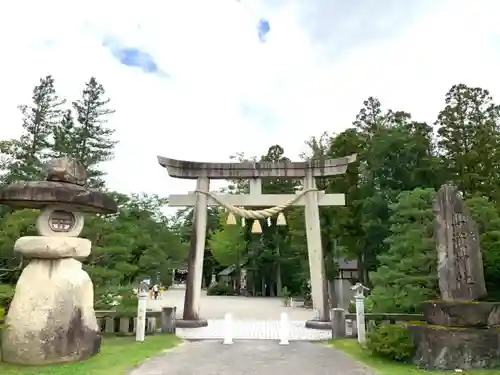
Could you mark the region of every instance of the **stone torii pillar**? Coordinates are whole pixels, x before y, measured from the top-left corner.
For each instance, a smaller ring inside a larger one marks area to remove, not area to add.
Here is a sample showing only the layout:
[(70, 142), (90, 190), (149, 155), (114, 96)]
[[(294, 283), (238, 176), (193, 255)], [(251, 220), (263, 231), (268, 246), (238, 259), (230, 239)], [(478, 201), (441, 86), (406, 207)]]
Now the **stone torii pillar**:
[[(169, 207), (195, 207), (195, 218), (190, 252), (188, 260), (188, 273), (183, 320), (179, 322), (182, 327), (197, 327), (208, 324), (199, 315), (202, 270), (206, 236), (207, 214), (207, 207), (219, 205), (240, 216), (254, 218), (262, 218), (262, 213), (270, 217), (269, 212), (279, 212), (289, 206), (305, 206), (306, 230), (312, 294), (314, 307), (319, 313), (319, 321), (330, 322), (328, 301), (325, 297), (324, 284), (324, 265), (320, 231), (319, 206), (338, 206), (345, 205), (345, 194), (327, 194), (316, 190), (315, 178), (343, 174), (347, 171), (348, 164), (356, 160), (356, 154), (341, 158), (322, 160), (312, 160), (300, 162), (270, 162), (256, 163), (252, 162), (232, 163), (203, 163), (158, 157), (159, 164), (167, 169), (169, 176), (177, 178), (198, 180), (195, 194), (179, 195), (169, 195)], [(261, 194), (261, 178), (278, 178), (303, 179), (304, 190), (296, 194)], [(227, 195), (209, 193), (209, 179), (241, 180), (244, 179), (251, 180), (251, 194)], [(236, 207), (273, 207), (265, 210), (255, 211), (241, 209)]]

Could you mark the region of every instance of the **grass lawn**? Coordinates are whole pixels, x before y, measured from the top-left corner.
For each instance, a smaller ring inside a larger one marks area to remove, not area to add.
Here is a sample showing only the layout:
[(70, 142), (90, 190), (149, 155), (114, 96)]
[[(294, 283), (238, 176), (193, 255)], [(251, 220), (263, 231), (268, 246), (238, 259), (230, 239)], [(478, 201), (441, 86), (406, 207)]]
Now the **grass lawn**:
[[(456, 373), (453, 371), (428, 371), (419, 369), (410, 364), (402, 364), (396, 363), (375, 357), (367, 350), (361, 348), (357, 341), (352, 339), (341, 339), (339, 340), (332, 340), (328, 342), (332, 346), (343, 351), (375, 370), (378, 371), (379, 375), (429, 375), (433, 374), (438, 375), (446, 374), (450, 375)], [(492, 370), (481, 370), (463, 371), (462, 374), (473, 375), (487, 375), (500, 374), (500, 369), (496, 369)]]
[(159, 353), (163, 350), (171, 348), (179, 344), (182, 341), (174, 335), (159, 334), (152, 336), (147, 336), (144, 342), (135, 342), (135, 337), (103, 337), (103, 340), (100, 353), (86, 361), (75, 363), (45, 366), (22, 367), (10, 365), (0, 362), (0, 374), (3, 375), (124, 375), (127, 370), (137, 365), (147, 358)]

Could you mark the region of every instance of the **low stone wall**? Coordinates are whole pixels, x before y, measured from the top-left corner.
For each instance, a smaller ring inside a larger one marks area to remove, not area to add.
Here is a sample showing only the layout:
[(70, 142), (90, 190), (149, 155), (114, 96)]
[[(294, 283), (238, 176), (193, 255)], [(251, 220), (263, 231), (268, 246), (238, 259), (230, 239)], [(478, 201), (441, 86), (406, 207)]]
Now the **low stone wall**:
[[(102, 334), (108, 334), (131, 335), (135, 334), (137, 323), (137, 314), (132, 312), (130, 313), (111, 311), (96, 311), (96, 318)], [(161, 312), (146, 312), (146, 334), (149, 335), (156, 333), (158, 327), (160, 327)]]
[[(426, 320), (422, 314), (408, 314), (386, 313), (365, 313), (365, 322), (367, 333), (376, 324), (383, 323), (392, 324), (414, 322), (422, 322)], [(345, 337), (357, 338), (356, 319), (356, 313), (346, 313), (344, 322), (338, 322), (339, 326), (345, 325), (346, 329), (345, 333)], [(336, 322), (332, 322), (332, 325), (337, 323)]]

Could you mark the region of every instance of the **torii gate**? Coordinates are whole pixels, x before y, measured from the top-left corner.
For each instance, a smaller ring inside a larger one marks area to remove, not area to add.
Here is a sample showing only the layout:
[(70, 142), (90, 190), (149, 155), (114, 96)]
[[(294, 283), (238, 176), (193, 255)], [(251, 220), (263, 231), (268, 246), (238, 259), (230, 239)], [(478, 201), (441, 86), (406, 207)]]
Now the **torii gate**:
[[(194, 194), (180, 195), (170, 195), (168, 199), (170, 207), (195, 207), (194, 225), (188, 264), (188, 274), (183, 315), (183, 321), (178, 322), (185, 327), (194, 327), (206, 325), (206, 320), (200, 319), (199, 314), (204, 252), (205, 248), (208, 206), (222, 205), (231, 212), (249, 218), (266, 218), (278, 213), (289, 206), (305, 206), (305, 219), (312, 294), (314, 308), (319, 311), (319, 321), (330, 321), (329, 308), (324, 289), (324, 266), (320, 227), (319, 206), (345, 206), (345, 194), (327, 194), (317, 191), (315, 178), (344, 174), (349, 164), (356, 160), (356, 154), (344, 157), (333, 159), (315, 159), (299, 162), (271, 162), (205, 163), (172, 159), (158, 156), (158, 163), (166, 169), (170, 177), (198, 180)], [(278, 178), (303, 179), (304, 190), (295, 194), (261, 194), (262, 178)], [(209, 192), (210, 179), (222, 179), (229, 180), (246, 179), (250, 180), (250, 194), (228, 195), (214, 194)], [(272, 206), (272, 208), (258, 211), (239, 209), (238, 207)]]

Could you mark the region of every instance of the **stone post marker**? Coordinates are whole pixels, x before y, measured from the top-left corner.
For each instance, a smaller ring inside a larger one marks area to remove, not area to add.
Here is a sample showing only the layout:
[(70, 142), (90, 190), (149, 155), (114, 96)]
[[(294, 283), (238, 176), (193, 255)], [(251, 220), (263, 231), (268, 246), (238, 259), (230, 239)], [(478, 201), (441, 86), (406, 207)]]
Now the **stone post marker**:
[(14, 251), (21, 254), (29, 263), (24, 269), (17, 283), (15, 295), (10, 306), (6, 321), (9, 328), (2, 330), (2, 359), (6, 362), (25, 365), (40, 365), (84, 360), (100, 351), (100, 335), (93, 306), (94, 300), (93, 285), (87, 273), (83, 271), (81, 261), (89, 256), (91, 251), (91, 243), (88, 239), (78, 238), (83, 228), (84, 222), (83, 212), (109, 214), (117, 212), (117, 206), (112, 198), (101, 192), (85, 187), (86, 170), (70, 157), (51, 160), (47, 168), (47, 181), (18, 182), (0, 189), (0, 203), (16, 209), (30, 208), (41, 210), (35, 223), (39, 236), (28, 236), (19, 238), (14, 245)]
[(364, 292), (370, 289), (357, 282), (351, 289), (355, 292), (354, 296), (356, 305), (356, 321), (358, 338), (358, 342), (363, 345), (365, 344), (366, 340), (365, 314), (364, 309), (364, 298), (365, 300)]
[(136, 341), (144, 341), (145, 337), (146, 323), (146, 319), (147, 301), (149, 286), (145, 283), (141, 283), (138, 293), (138, 306), (137, 313), (136, 336)]
[(340, 308), (334, 308), (331, 313), (332, 319), (332, 339), (341, 338), (345, 337), (346, 335), (346, 324), (345, 313), (344, 309)]

